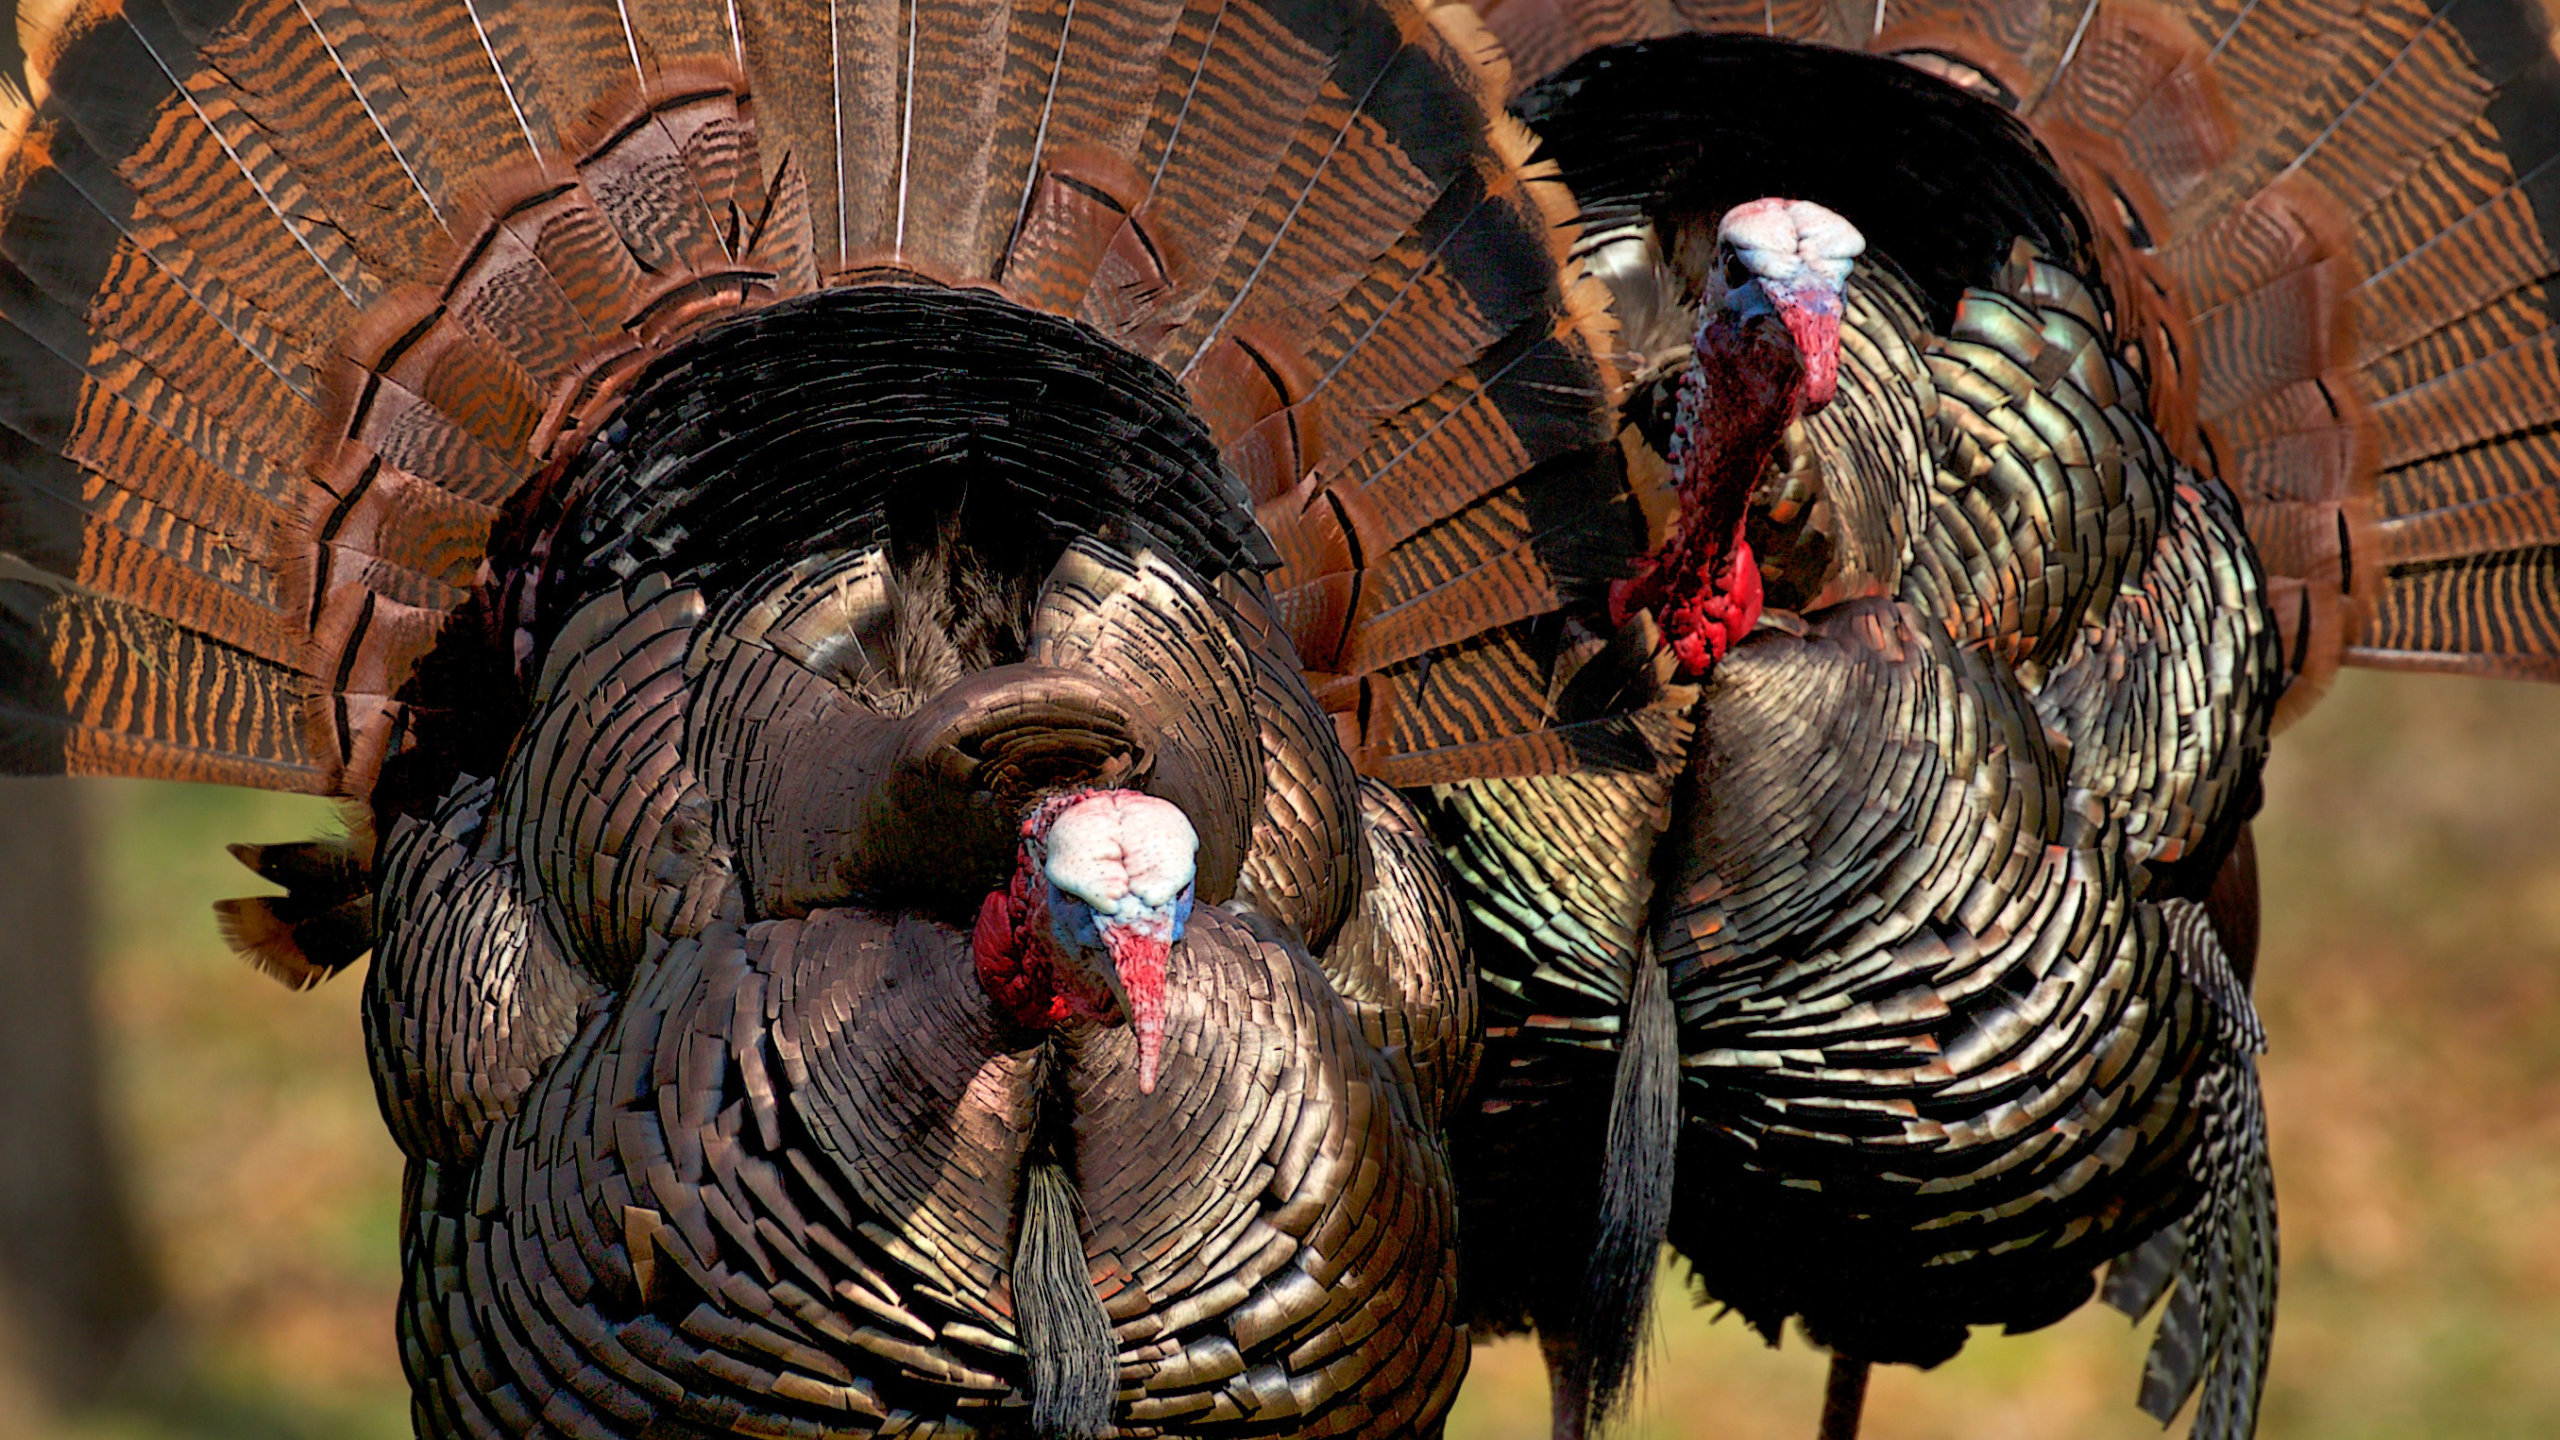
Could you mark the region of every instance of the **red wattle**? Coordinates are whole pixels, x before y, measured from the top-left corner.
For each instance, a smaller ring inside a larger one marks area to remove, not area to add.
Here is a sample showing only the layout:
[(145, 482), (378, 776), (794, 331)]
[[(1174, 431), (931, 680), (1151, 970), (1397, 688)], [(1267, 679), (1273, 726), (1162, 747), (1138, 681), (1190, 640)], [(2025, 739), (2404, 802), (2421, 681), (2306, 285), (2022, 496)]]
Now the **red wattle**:
[(1743, 534), (1738, 529), (1732, 543), (1723, 596), (1727, 609), (1725, 625), (1728, 645), (1737, 642), (1755, 627), (1764, 607), (1764, 591), (1755, 556)]
[(991, 892), (983, 901), (972, 936), (973, 955), (980, 984), (1001, 1011), (1025, 1024), (1025, 1011), (1046, 1008), (1033, 1003), (1035, 983), (1027, 968), (1016, 910), (1008, 892)]
[(1670, 647), (1688, 679), (1700, 677), (1755, 626), (1763, 608), (1763, 587), (1755, 556), (1738, 528), (1720, 557), (1712, 553), (1699, 564), (1689, 592), (1662, 617)]
[(1659, 606), (1664, 598), (1660, 567), (1653, 555), (1638, 559), (1634, 576), (1612, 582), (1608, 596), (1609, 616), (1613, 627), (1623, 627), (1636, 612)]

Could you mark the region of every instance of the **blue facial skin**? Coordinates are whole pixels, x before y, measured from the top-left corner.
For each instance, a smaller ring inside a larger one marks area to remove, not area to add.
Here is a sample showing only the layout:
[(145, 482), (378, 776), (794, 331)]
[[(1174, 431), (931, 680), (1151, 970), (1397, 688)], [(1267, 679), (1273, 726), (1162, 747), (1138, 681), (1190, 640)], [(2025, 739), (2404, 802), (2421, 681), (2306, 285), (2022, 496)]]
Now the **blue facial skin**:
[(1725, 303), (1729, 312), (1743, 319), (1763, 315), (1780, 316), (1782, 301), (1814, 314), (1839, 315), (1843, 308), (1841, 289), (1812, 280), (1781, 284), (1756, 276), (1750, 282), (1727, 291)]
[(1098, 916), (1086, 900), (1049, 880), (1045, 898), (1050, 920), (1050, 933), (1061, 954), (1069, 956), (1100, 955), (1106, 958), (1102, 970), (1116, 983), (1116, 974), (1108, 963), (1109, 949), (1104, 931), (1106, 926), (1128, 925), (1146, 918), (1169, 915), (1168, 943), (1181, 940), (1194, 905), (1193, 887), (1186, 886), (1167, 907), (1136, 906), (1128, 918)]
[(1777, 309), (1760, 279), (1756, 278), (1747, 283), (1726, 292), (1726, 307), (1733, 314), (1746, 318), (1759, 315), (1777, 315)]

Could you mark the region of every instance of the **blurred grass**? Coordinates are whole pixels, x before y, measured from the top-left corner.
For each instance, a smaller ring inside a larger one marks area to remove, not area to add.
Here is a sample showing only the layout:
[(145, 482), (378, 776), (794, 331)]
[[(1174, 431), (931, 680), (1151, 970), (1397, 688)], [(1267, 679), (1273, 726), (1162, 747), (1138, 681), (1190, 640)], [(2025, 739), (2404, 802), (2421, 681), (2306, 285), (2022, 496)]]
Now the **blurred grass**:
[(335, 828), (334, 811), (318, 800), (189, 785), (94, 781), (100, 1005), (109, 1041), (108, 1084), (121, 1124), (132, 1202), (169, 1296), (170, 1314), (120, 1378), (114, 1403), (63, 1430), (84, 1440), (386, 1440), (408, 1434), (407, 1405), (391, 1329), (398, 1273), (399, 1158), (378, 1116), (364, 1059), (355, 975), (306, 994), (292, 994), (234, 959), (213, 925), (212, 901), (264, 888), (223, 850), (227, 841), (297, 839)]
[[(2264, 1428), (2268, 1440), (2560, 1436), (2560, 689), (2351, 673), (2322, 707), (2278, 743), (2259, 835), (2268, 901), (2260, 996), (2275, 1046), (2265, 1065), (2285, 1221), (2284, 1307)], [(134, 1364), (115, 1407), (42, 1432), (41, 1440), (369, 1440), (406, 1434), (406, 1406), (393, 1345), (398, 1161), (374, 1110), (356, 1013), (356, 976), (295, 996), (251, 973), (223, 949), (206, 906), (255, 884), (220, 849), (225, 840), (298, 838), (333, 823), (320, 803), (190, 787), (101, 784), (102, 996), (114, 1049), (111, 1074), (140, 1212), (173, 1299), (163, 1341)], [(2033, 1337), (1984, 1336), (1938, 1372), (1879, 1371), (1869, 1405), (1868, 1440), (2128, 1440), (2160, 1433), (2130, 1405), (2146, 1336), (2095, 1307)], [(1626, 1439), (1811, 1440), (1825, 1360), (1795, 1339), (1772, 1352), (1738, 1323), (1673, 1303)], [(1531, 1347), (1516, 1340), (1485, 1348), (1449, 1431), (1453, 1440), (1525, 1440), (1544, 1434), (1543, 1382)]]

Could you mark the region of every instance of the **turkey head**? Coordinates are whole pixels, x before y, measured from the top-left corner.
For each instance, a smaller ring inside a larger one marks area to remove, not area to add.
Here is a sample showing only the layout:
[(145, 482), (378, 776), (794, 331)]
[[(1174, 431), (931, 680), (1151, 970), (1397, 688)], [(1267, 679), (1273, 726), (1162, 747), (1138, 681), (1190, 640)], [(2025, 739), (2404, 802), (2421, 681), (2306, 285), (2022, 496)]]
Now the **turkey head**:
[(1140, 792), (1086, 790), (1043, 801), (1023, 823), (1019, 862), (1009, 885), (984, 901), (972, 940), (978, 978), (994, 1001), (1022, 1026), (1043, 1027), (1079, 1017), (1133, 1025), (1139, 1045), (1138, 1085), (1142, 1092), (1154, 1092), (1163, 1047), (1168, 962), (1193, 910), (1197, 835), (1179, 807)]
[(1716, 256), (1697, 318), (1689, 367), (1681, 380), (1669, 457), (1676, 473), (1679, 513), (1671, 539), (1611, 592), (1612, 618), (1620, 624), (1636, 609), (1654, 609), (1685, 677), (1700, 678), (1757, 623), (1763, 604), (1762, 578), (1744, 527), (1751, 501), (1795, 421), (1829, 403), (1836, 389), (1844, 286), (1864, 239), (1844, 217), (1811, 202), (1761, 198), (1726, 213), (1716, 231)]
[(1863, 235), (1840, 214), (1810, 201), (1766, 198), (1736, 206), (1723, 217), (1716, 230), (1717, 257), (1701, 327), (1700, 349), (1707, 345), (1706, 331), (1721, 319), (1773, 314), (1783, 321), (1801, 366), (1798, 413), (1814, 412), (1831, 402), (1837, 386), (1839, 337), (1846, 284), (1855, 259), (1866, 249)]

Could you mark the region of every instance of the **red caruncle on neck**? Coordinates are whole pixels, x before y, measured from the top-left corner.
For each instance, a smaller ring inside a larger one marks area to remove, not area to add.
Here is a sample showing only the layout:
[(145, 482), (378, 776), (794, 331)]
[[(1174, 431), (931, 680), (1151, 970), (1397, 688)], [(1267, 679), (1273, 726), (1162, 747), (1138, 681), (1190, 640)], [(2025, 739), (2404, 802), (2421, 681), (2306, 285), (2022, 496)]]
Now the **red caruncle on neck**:
[(1693, 366), (1683, 382), (1675, 443), (1680, 512), (1671, 540), (1641, 564), (1638, 575), (1613, 587), (1610, 610), (1618, 624), (1638, 608), (1652, 608), (1685, 678), (1699, 678), (1756, 624), (1764, 602), (1759, 572), (1744, 534), (1749, 499), (1789, 425), (1805, 405), (1805, 369), (1788, 329), (1772, 318), (1721, 315), (1700, 326)]
[(1006, 889), (990, 893), (982, 903), (971, 940), (978, 981), (1000, 1013), (1016, 1025), (1031, 1029), (1047, 1029), (1076, 1018), (1108, 1019), (1115, 1007), (1109, 994), (1089, 994), (1055, 952), (1044, 890), (1018, 871)]

